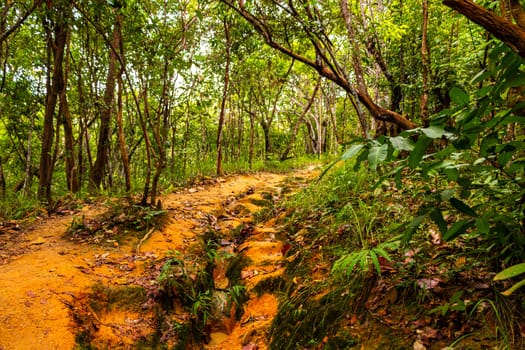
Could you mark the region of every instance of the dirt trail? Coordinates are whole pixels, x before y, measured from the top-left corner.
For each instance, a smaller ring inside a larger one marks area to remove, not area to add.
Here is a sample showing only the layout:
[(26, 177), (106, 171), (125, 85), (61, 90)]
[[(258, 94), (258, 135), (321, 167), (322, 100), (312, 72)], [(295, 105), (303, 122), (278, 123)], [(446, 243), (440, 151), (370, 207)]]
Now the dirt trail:
[[(74, 349), (76, 344), (77, 324), (73, 318), (75, 306), (95, 284), (106, 286), (126, 285), (147, 273), (147, 267), (171, 250), (185, 251), (206, 228), (203, 223), (209, 216), (224, 211), (246, 210), (246, 214), (226, 215), (217, 223), (223, 230), (232, 229), (243, 222), (252, 220), (250, 212), (257, 210), (248, 199), (257, 197), (264, 191), (279, 193), (279, 189), (286, 175), (263, 173), (257, 175), (232, 176), (214, 183), (202, 185), (160, 197), (164, 208), (168, 212), (169, 223), (163, 230), (154, 232), (137, 247), (137, 241), (106, 247), (69, 241), (64, 234), (74, 218), (89, 218), (101, 213), (103, 209), (86, 206), (79, 212), (59, 217), (45, 218), (18, 232), (0, 235), (0, 350), (21, 349)], [(229, 334), (218, 332), (213, 333), (208, 348), (213, 349), (240, 349), (244, 346), (258, 345), (257, 349), (265, 349), (262, 338), (277, 308), (277, 300), (271, 295), (267, 294), (258, 298), (252, 295), (247, 304), (242, 319), (231, 327)], [(276, 242), (274, 229), (271, 223), (257, 225), (240, 248), (253, 262), (242, 270), (242, 275), (248, 290), (259, 280), (282, 272), (282, 242)], [(151, 325), (140, 315), (122, 314), (100, 315), (93, 311), (93, 316), (99, 323), (96, 327), (100, 337), (107, 336), (110, 348), (133, 348), (130, 342), (137, 334), (150, 332)], [(133, 335), (113, 324), (126, 324), (137, 330)], [(293, 176), (310, 176), (311, 170)]]

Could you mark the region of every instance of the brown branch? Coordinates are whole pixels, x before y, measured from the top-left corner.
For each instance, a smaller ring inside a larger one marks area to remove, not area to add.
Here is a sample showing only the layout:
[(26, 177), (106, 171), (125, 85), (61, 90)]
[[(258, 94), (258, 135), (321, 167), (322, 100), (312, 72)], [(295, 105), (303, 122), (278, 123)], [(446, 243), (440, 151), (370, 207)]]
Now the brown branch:
[[(270, 28), (260, 19), (245, 9), (244, 2), (240, 0), (237, 7), (233, 0), (220, 0), (225, 4), (231, 8), (248, 21), (253, 27), (263, 38), (266, 44), (276, 50), (316, 70), (320, 76), (324, 77), (332, 81), (341, 87), (350, 94), (358, 97), (361, 102), (370, 112), (375, 119), (392, 122), (404, 129), (411, 129), (418, 126), (398, 113), (378, 106), (370, 97), (369, 95), (360, 91), (356, 91), (347, 79), (346, 76), (337, 70), (331, 68), (328, 63), (321, 60), (314, 61), (286, 47), (274, 40)], [(334, 60), (330, 65), (337, 66), (337, 61)], [(315, 48), (320, 52), (319, 47), (313, 43)]]
[(516, 52), (522, 57), (525, 58), (525, 29), (486, 9), (476, 4), (470, 0), (443, 0), (443, 4), (450, 8), (455, 10), (477, 24), (481, 26)]
[(35, 0), (32, 6), (15, 24), (10, 28), (0, 35), (0, 42), (2, 42), (7, 39), (8, 36), (14, 32), (17, 28), (21, 26), (33, 11), (41, 4), (42, 0)]

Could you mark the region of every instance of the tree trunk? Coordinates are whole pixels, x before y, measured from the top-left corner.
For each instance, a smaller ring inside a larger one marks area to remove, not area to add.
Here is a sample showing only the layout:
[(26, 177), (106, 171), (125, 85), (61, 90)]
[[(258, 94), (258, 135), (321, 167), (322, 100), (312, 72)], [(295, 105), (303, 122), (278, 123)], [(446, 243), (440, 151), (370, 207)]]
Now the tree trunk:
[[(23, 187), (26, 196), (29, 196), (31, 191), (33, 174), (32, 169), (32, 140), (34, 127), (35, 121), (34, 123), (35, 116), (31, 114), (31, 120), (30, 127), (28, 131), (27, 144), (26, 165), (24, 182)], [(5, 181), (4, 184), (5, 186)]]
[(124, 132), (122, 116), (123, 112), (123, 105), (122, 96), (123, 92), (122, 69), (121, 69), (118, 75), (118, 82), (117, 105), (117, 117), (118, 137), (119, 147), (124, 174), (126, 192), (130, 197), (131, 193), (131, 176), (129, 160), (128, 154), (126, 146)]
[(225, 109), (228, 92), (229, 81), (230, 77), (230, 61), (231, 59), (230, 54), (231, 46), (230, 25), (225, 17), (223, 21), (225, 38), (226, 39), (225, 48), (226, 63), (225, 67), (223, 85), (223, 93), (221, 103), (221, 107), (219, 117), (219, 123), (218, 127), (216, 144), (217, 150), (217, 161), (216, 172), (218, 176), (222, 176), (224, 174), (222, 166), (222, 162), (223, 154), (222, 147), (223, 129), (225, 114)]
[[(248, 158), (249, 164), (249, 168), (252, 169), (253, 165), (254, 150), (255, 140), (255, 117), (254, 113), (250, 110), (249, 112), (250, 128), (250, 132), (249, 151)], [(251, 105), (250, 108), (251, 110)]]
[[(66, 178), (67, 180), (68, 190), (74, 193), (78, 192), (80, 188), (77, 171), (78, 170), (75, 159), (75, 157), (73, 127), (72, 119), (70, 113), (67, 97), (67, 89), (64, 87), (59, 97), (60, 106), (58, 116), (63, 125), (64, 131), (65, 161)], [(64, 75), (64, 85), (67, 86), (69, 67), (69, 60), (66, 56)], [(69, 32), (68, 34), (67, 45), (68, 47), (67, 52), (69, 52)]]
[[(521, 57), (525, 58), (525, 29), (522, 25), (525, 20), (522, 23), (521, 19), (525, 18), (524, 9), (520, 6), (514, 6), (517, 12), (513, 12), (513, 16), (519, 24), (515, 24), (498, 15), (497, 14), (478, 5), (470, 0), (444, 0), (443, 4), (455, 10), (482, 27), (506, 44), (513, 50), (518, 53)], [(517, 0), (514, 0), (515, 5)]]
[(167, 129), (169, 113), (168, 90), (170, 86), (169, 67), (169, 60), (165, 59), (162, 78), (163, 84), (161, 96), (159, 102), (154, 125), (150, 122), (154, 138), (157, 145), (157, 152), (155, 152), (155, 173), (153, 177), (151, 195), (151, 206), (157, 205), (160, 210), (161, 204), (156, 201), (158, 189), (158, 183), (166, 162), (166, 154), (164, 146), (167, 136)]
[(313, 92), (311, 97), (308, 101), (301, 114), (296, 121), (293, 127), (288, 144), (286, 148), (282, 153), (280, 157), (281, 162), (288, 159), (288, 155), (292, 148), (298, 133), (299, 127), (304, 120), (306, 115), (310, 109), (315, 99), (316, 95), (321, 83), (321, 79), (319, 78)]
[(0, 199), (5, 199), (6, 195), (6, 182), (4, 173), (3, 168), (3, 159), (0, 158)]
[[(65, 48), (68, 34), (68, 24), (70, 10), (69, 6), (62, 10), (62, 16), (54, 24), (53, 30), (49, 28), (47, 22), (51, 19), (47, 19), (45, 24), (47, 35), (47, 43), (48, 69), (46, 87), (46, 102), (43, 127), (42, 143), (39, 172), (39, 179), (38, 198), (51, 204), (51, 190), (53, 167), (52, 149), (54, 134), (54, 115), (58, 97), (64, 88), (63, 65)], [(53, 56), (53, 64), (50, 63)]]
[(97, 155), (95, 163), (90, 172), (90, 181), (89, 183), (90, 191), (99, 191), (109, 159), (110, 137), (110, 130), (111, 118), (117, 75), (117, 69), (118, 59), (117, 54), (114, 49), (120, 47), (121, 35), (121, 14), (116, 14), (112, 40), (111, 44), (113, 48), (109, 47), (109, 61), (106, 82), (106, 87), (103, 99), (103, 105), (100, 114), (100, 124), (98, 141), (97, 146)]
[(151, 146), (151, 142), (147, 128), (147, 122), (150, 117), (148, 98), (149, 99), (147, 82), (144, 86), (143, 98), (144, 104), (144, 115), (140, 117), (140, 121), (145, 143), (146, 149), (146, 157), (147, 163), (145, 179), (143, 192), (140, 204), (143, 206), (147, 205), (150, 190), (151, 178), (152, 167), (151, 162), (153, 150)]
[(428, 108), (429, 90), (430, 61), (430, 51), (429, 51), (427, 34), (428, 30), (428, 0), (423, 0), (422, 5), (423, 14), (422, 17), (423, 22), (422, 25), (422, 43), (421, 47), (422, 63), (422, 86), (423, 90), (422, 92), (420, 105), (421, 113), (421, 117), (423, 124), (426, 128), (429, 124), (429, 112)]

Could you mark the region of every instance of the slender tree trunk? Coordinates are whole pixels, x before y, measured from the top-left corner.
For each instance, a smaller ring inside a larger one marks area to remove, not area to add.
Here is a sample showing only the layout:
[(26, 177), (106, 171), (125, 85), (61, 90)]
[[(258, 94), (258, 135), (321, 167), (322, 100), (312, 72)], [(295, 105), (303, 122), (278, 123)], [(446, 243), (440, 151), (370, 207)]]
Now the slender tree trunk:
[[(46, 102), (43, 127), (42, 144), (39, 172), (39, 178), (38, 199), (47, 201), (51, 205), (51, 190), (53, 167), (52, 149), (54, 132), (54, 116), (58, 97), (64, 88), (63, 73), (63, 65), (65, 48), (68, 34), (68, 23), (70, 10), (66, 9), (54, 25), (53, 30), (49, 28), (47, 22), (51, 20), (46, 18), (47, 45), (48, 68), (46, 88)], [(51, 64), (52, 56), (54, 62)]]
[(140, 121), (145, 143), (146, 149), (146, 155), (147, 165), (145, 177), (143, 193), (142, 198), (140, 204), (145, 207), (147, 204), (150, 191), (151, 180), (152, 164), (152, 155), (153, 151), (149, 135), (147, 128), (147, 122), (150, 117), (148, 98), (148, 88), (146, 83), (144, 86), (143, 98), (144, 102), (144, 115), (142, 116)]
[(26, 163), (25, 176), (23, 188), (26, 196), (29, 196), (31, 192), (33, 174), (32, 169), (32, 141), (34, 126), (34, 115), (31, 115), (31, 121), (29, 131), (28, 129), (27, 146)]
[(90, 172), (90, 181), (89, 183), (90, 191), (98, 191), (100, 188), (109, 159), (110, 139), (110, 131), (111, 117), (117, 77), (117, 69), (118, 59), (117, 54), (114, 49), (120, 47), (121, 37), (121, 14), (116, 14), (112, 40), (111, 44), (113, 48), (109, 48), (109, 61), (106, 82), (106, 87), (103, 99), (103, 105), (100, 114), (100, 124), (98, 141), (97, 146), (97, 158)]
[(281, 162), (288, 159), (288, 155), (292, 148), (295, 142), (301, 123), (303, 123), (306, 115), (310, 109), (314, 101), (321, 83), (320, 77), (317, 82), (311, 97), (308, 101), (301, 114), (296, 121), (293, 127), (288, 144), (286, 148), (282, 153), (280, 157)]
[(6, 182), (4, 173), (3, 168), (3, 159), (0, 158), (0, 198), (3, 199), (6, 197)]
[[(357, 90), (356, 103), (358, 99), (364, 99), (371, 102), (372, 101), (368, 93), (366, 84), (364, 79), (364, 75), (361, 63), (360, 48), (356, 36), (352, 18), (353, 14), (349, 10), (347, 0), (340, 0), (340, 4), (341, 10), (352, 48), (352, 56), (353, 68), (357, 84)], [(364, 117), (363, 113), (358, 110), (358, 115), (364, 137), (368, 139), (369, 135), (368, 122)]]
[(250, 111), (248, 114), (249, 114), (250, 126), (250, 130), (249, 151), (248, 158), (249, 164), (249, 168), (252, 169), (253, 165), (254, 150), (255, 140), (255, 117), (254, 113)]
[(123, 112), (123, 102), (122, 97), (124, 88), (122, 79), (122, 75), (123, 69), (121, 68), (118, 74), (118, 81), (117, 104), (117, 117), (118, 139), (119, 147), (123, 169), (124, 173), (126, 193), (131, 197), (131, 174), (130, 169), (129, 158), (126, 146), (124, 132), (122, 116)]
[(167, 136), (167, 129), (169, 114), (168, 89), (170, 88), (169, 63), (171, 63), (166, 59), (164, 63), (164, 66), (162, 78), (163, 84), (161, 96), (158, 105), (154, 126), (151, 122), (150, 124), (157, 147), (155, 162), (155, 172), (153, 177), (151, 195), (151, 206), (157, 205), (160, 210), (161, 203), (157, 201), (158, 183), (161, 175), (166, 163), (166, 154), (164, 146)]
[[(60, 104), (58, 115), (63, 125), (64, 131), (65, 159), (65, 166), (67, 183), (69, 191), (75, 193), (80, 190), (77, 171), (78, 170), (75, 159), (75, 157), (73, 127), (72, 119), (70, 113), (67, 97), (67, 90), (65, 87), (61, 93), (59, 98)], [(66, 56), (64, 75), (64, 85), (67, 86), (69, 67), (69, 60)], [(69, 32), (68, 34), (67, 45), (68, 47), (67, 52), (69, 52)]]
[(422, 85), (423, 90), (422, 92), (420, 105), (421, 113), (421, 118), (424, 126), (427, 127), (429, 124), (429, 111), (428, 107), (429, 91), (430, 62), (430, 53), (428, 45), (428, 39), (427, 35), (428, 29), (428, 0), (423, 0), (422, 5), (423, 14), (422, 33), (422, 43), (421, 47), (422, 63)]
[(230, 56), (231, 44), (230, 25), (226, 17), (223, 19), (225, 39), (226, 39), (225, 48), (226, 63), (225, 67), (223, 85), (223, 93), (221, 103), (221, 107), (219, 117), (219, 123), (218, 127), (216, 144), (217, 150), (217, 161), (216, 172), (218, 176), (222, 176), (224, 173), (222, 166), (223, 153), (222, 149), (223, 127), (224, 123), (226, 102), (228, 93), (228, 89), (230, 76), (230, 62), (231, 58)]
[(262, 120), (261, 119), (260, 124), (263, 130), (265, 149), (264, 147), (265, 153), (265, 158), (269, 160), (269, 156), (272, 151), (272, 146), (270, 134), (270, 125), (265, 121), (267, 120)]

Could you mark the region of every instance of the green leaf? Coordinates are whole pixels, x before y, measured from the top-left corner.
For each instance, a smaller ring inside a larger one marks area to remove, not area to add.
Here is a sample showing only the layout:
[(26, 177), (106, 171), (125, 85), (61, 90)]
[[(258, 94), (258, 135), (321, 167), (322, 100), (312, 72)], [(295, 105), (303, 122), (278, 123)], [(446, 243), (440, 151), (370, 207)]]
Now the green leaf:
[(523, 286), (525, 286), (525, 279), (524, 279), (519, 282), (515, 284), (510, 288), (501, 293), (501, 294), (506, 296), (510, 296), (514, 291)]
[(449, 201), (450, 199), (454, 194), (456, 190), (454, 189), (447, 189), (441, 192), (441, 200), (444, 201)]
[(388, 144), (384, 144), (380, 146), (374, 146), (369, 150), (368, 157), (369, 165), (372, 170), (377, 170), (377, 166), (387, 158), (388, 152)]
[(353, 168), (354, 171), (358, 171), (360, 167), (360, 165), (363, 161), (367, 159), (368, 154), (369, 153), (364, 151), (360, 153), (359, 154), (356, 159), (355, 164)]
[(428, 137), (434, 139), (441, 138), (441, 137), (446, 135), (450, 135), (443, 127), (439, 126), (431, 126), (427, 128), (422, 128), (421, 131)]
[(505, 86), (509, 88), (512, 87), (520, 87), (525, 85), (525, 74), (524, 74), (520, 72), (516, 72), (516, 74), (508, 76), (506, 80), (506, 82)]
[(386, 259), (386, 260), (391, 261), (392, 261), (392, 258), (390, 256), (383, 248), (379, 247), (375, 247), (373, 250), (379, 255)]
[(511, 160), (514, 153), (513, 151), (503, 151), (505, 152), (501, 152), (498, 157), (498, 164), (502, 167), (503, 167)]
[(450, 95), (451, 100), (460, 106), (464, 106), (468, 104), (470, 100), (470, 98), (468, 94), (463, 90), (457, 87), (453, 87), (449, 92), (449, 97)]
[(471, 81), (470, 84), (474, 85), (484, 80), (492, 75), (491, 72), (486, 71), (486, 69), (482, 69)]
[(519, 263), (521, 264), (514, 265), (499, 272), (494, 278), (495, 281), (502, 280), (504, 280), (515, 277), (523, 273), (525, 273), (525, 263)]
[(508, 172), (511, 174), (521, 171), (524, 169), (525, 169), (525, 160), (519, 159), (517, 160), (512, 162), (508, 169)]
[(404, 151), (412, 151), (414, 147), (414, 143), (408, 138), (401, 136), (395, 136), (397, 137), (393, 137), (389, 138), (389, 140), (392, 145), (394, 149)]
[(475, 221), (469, 220), (461, 220), (452, 225), (452, 226), (442, 237), (444, 241), (449, 241), (453, 239), (466, 232), (467, 229), (473, 226), (474, 222)]
[(427, 212), (423, 214), (418, 216), (411, 221), (408, 225), (408, 229), (403, 236), (402, 241), (407, 242), (411, 239), (413, 235), (417, 230), (427, 215)]
[(472, 208), (462, 201), (454, 197), (453, 197), (451, 198), (450, 199), (450, 203), (458, 210), (463, 213), (472, 217), (479, 217), (476, 213)]
[(450, 181), (458, 181), (459, 177), (459, 173), (457, 169), (458, 168), (446, 168), (442, 170), (444, 171), (443, 172), (447, 177)]
[(414, 150), (410, 153), (408, 161), (409, 163), (409, 167), (412, 169), (416, 168), (420, 163), (421, 160), (429, 146), (432, 144), (432, 139), (431, 139), (424, 135), (421, 135), (415, 145)]
[(375, 250), (370, 250), (370, 256), (373, 264), (379, 276), (381, 276), (381, 270), (379, 262), (377, 255), (374, 251)]
[(343, 160), (347, 160), (352, 158), (355, 156), (363, 149), (364, 145), (362, 144), (356, 144), (354, 145), (353, 145), (347, 150), (345, 152), (341, 157), (340, 159)]
[(442, 235), (446, 233), (447, 231), (447, 225), (443, 217), (441, 210), (438, 208), (434, 208), (430, 211), (429, 215), (432, 220), (438, 227)]
[(489, 153), (493, 153), (498, 142), (498, 137), (496, 133), (493, 133), (489, 135), (485, 136), (481, 142), (480, 149), (480, 154), (482, 157), (486, 157)]
[(484, 217), (479, 217), (481, 218), (476, 219), (476, 224), (475, 222), (476, 227), (479, 231), (480, 232), (484, 234), (488, 234), (490, 231), (490, 225), (488, 220)]

